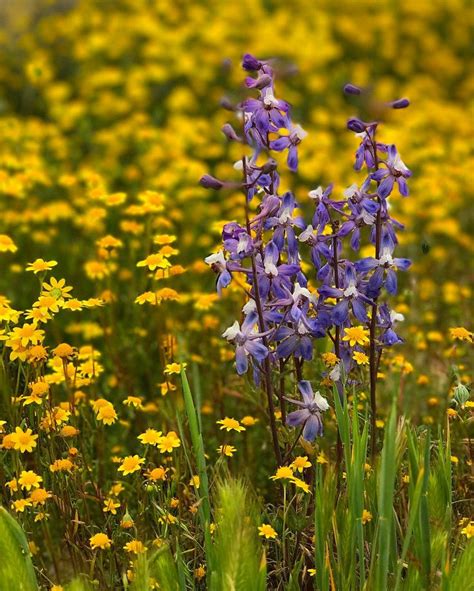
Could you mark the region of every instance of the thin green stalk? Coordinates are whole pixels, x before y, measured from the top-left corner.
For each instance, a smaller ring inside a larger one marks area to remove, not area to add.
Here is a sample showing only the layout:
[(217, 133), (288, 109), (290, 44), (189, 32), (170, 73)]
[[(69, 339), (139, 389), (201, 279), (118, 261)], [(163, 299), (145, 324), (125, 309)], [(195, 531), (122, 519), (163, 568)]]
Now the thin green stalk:
[(209, 493), (209, 486), (202, 434), (199, 428), (199, 424), (193, 398), (185, 371), (181, 369), (181, 376), (186, 413), (188, 418), (190, 433), (200, 481), (200, 488), (195, 490), (200, 499), (199, 510), (198, 512), (204, 534), (205, 542), (206, 554), (208, 565), (208, 572), (212, 572), (213, 558), (213, 549), (210, 531), (211, 513)]

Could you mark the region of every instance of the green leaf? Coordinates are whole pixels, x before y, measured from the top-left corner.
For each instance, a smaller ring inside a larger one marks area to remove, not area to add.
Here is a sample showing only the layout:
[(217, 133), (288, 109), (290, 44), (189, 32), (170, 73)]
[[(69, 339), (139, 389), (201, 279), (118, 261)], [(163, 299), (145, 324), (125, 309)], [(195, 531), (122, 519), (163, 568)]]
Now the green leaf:
[(25, 534), (15, 519), (7, 512), (5, 508), (0, 507), (0, 591), (37, 591), (38, 587), (28, 545)]

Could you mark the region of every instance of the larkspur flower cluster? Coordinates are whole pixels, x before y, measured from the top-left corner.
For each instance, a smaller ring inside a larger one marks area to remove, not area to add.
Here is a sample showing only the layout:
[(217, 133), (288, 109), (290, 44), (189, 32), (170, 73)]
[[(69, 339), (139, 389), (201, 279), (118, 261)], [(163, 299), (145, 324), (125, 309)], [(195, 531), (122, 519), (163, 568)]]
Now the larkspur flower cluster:
[[(335, 352), (330, 369), (322, 376), (327, 383), (335, 385), (342, 397), (345, 383), (356, 366), (370, 364), (372, 411), (375, 421), (375, 382), (383, 348), (402, 342), (395, 325), (404, 318), (379, 299), (384, 289), (391, 296), (398, 292), (397, 272), (407, 270), (411, 261), (393, 255), (398, 242), (397, 233), (404, 226), (390, 214), (388, 199), (396, 187), (402, 196), (408, 196), (407, 180), (412, 174), (403, 162), (395, 145), (380, 143), (376, 137), (378, 122), (365, 122), (353, 116), (346, 125), (361, 140), (355, 155), (355, 171), (365, 170), (367, 176), (360, 185), (353, 184), (344, 191), (341, 199), (334, 198), (332, 185), (311, 190), (308, 195), (314, 204), (314, 215), (308, 225), (298, 212), (298, 204), (292, 192), (279, 193), (280, 179), (277, 162), (270, 156), (271, 152), (286, 152), (288, 169), (296, 173), (298, 165), (298, 146), (307, 133), (292, 121), (290, 104), (275, 96), (274, 73), (270, 63), (246, 54), (243, 60), (243, 68), (255, 75), (245, 78), (246, 87), (258, 91), (258, 98), (248, 98), (234, 108), (242, 124), (241, 135), (228, 123), (222, 129), (227, 138), (248, 145), (253, 152), (233, 165), (243, 176), (242, 183), (223, 181), (206, 174), (200, 181), (204, 187), (215, 189), (240, 186), (245, 194), (245, 223), (230, 222), (224, 225), (222, 233), (222, 249), (204, 259), (217, 274), (217, 290), (220, 295), (238, 273), (244, 275), (248, 288), (241, 322), (237, 321), (222, 334), (235, 348), (237, 374), (245, 374), (251, 366), (255, 383), (265, 385), (271, 414), (274, 401), (274, 374), (282, 375), (286, 367), (294, 367), (303, 402), (285, 398), (283, 390), (279, 395), (283, 418), (289, 426), (302, 425), (304, 439), (311, 441), (323, 432), (321, 414), (329, 406), (319, 392), (313, 394), (311, 384), (303, 378), (303, 363), (313, 360), (315, 339), (330, 337)], [(374, 255), (352, 260), (349, 253), (359, 252), (363, 239), (373, 245)], [(303, 271), (303, 262), (309, 250), (311, 272), (319, 282), (316, 290), (309, 284), (310, 274)], [(295, 403), (302, 408), (286, 416), (284, 400)], [(400, 109), (409, 106), (406, 98), (386, 104), (390, 108)], [(348, 95), (362, 94), (363, 90), (349, 83), (344, 89)], [(251, 201), (259, 199), (257, 207)]]

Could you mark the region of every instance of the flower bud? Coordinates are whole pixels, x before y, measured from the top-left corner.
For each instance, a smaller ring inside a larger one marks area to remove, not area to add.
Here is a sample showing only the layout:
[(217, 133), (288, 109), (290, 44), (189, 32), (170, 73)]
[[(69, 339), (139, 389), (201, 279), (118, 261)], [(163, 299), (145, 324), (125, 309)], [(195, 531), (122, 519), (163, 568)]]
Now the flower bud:
[(271, 158), (262, 166), (261, 171), (266, 174), (276, 170), (278, 165), (276, 160)]
[(224, 185), (224, 183), (218, 179), (210, 175), (207, 174), (202, 176), (199, 182), (201, 186), (207, 189), (212, 189), (217, 190), (221, 189)]
[(410, 101), (406, 98), (402, 98), (388, 103), (391, 108), (396, 109), (401, 109), (406, 108), (410, 105)]
[(343, 90), (345, 94), (352, 95), (360, 95), (362, 91), (362, 89), (350, 83), (349, 83), (345, 85), (344, 84)]
[(365, 131), (368, 125), (361, 120), (357, 118), (353, 117), (354, 118), (350, 118), (347, 122), (347, 127), (348, 129), (357, 133), (360, 133)]
[(251, 71), (255, 71), (261, 68), (261, 62), (255, 58), (255, 57), (248, 53), (243, 56), (242, 67), (246, 70)]
[(227, 123), (226, 122), (221, 129), (222, 133), (225, 135), (228, 140), (242, 142), (242, 137), (238, 136), (231, 124)]

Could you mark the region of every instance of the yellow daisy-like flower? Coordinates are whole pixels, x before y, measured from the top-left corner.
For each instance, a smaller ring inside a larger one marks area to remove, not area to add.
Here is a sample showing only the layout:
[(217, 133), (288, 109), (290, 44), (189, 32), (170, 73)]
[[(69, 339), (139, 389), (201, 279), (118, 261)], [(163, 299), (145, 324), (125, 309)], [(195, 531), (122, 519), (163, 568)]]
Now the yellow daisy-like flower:
[(28, 264), (25, 271), (31, 271), (36, 274), (42, 272), (48, 271), (58, 264), (56, 260), (46, 261), (41, 258), (37, 258), (34, 262)]
[(474, 521), (471, 521), (469, 524), (464, 527), (461, 531), (461, 533), (467, 537), (467, 539), (472, 539), (470, 538), (474, 537)]
[(359, 365), (368, 365), (369, 363), (369, 358), (365, 353), (361, 352), (355, 351), (352, 356), (354, 360)]
[(98, 411), (96, 416), (97, 420), (102, 421), (104, 424), (109, 425), (113, 424), (117, 419), (117, 414), (112, 404), (109, 403), (100, 407)]
[(363, 346), (369, 343), (369, 331), (361, 326), (355, 326), (353, 327), (349, 327), (344, 329), (344, 335), (342, 340), (348, 342), (351, 347), (355, 346), (357, 344)]
[(21, 453), (30, 452), (37, 446), (36, 440), (38, 439), (38, 434), (33, 434), (32, 430), (28, 428), (24, 431), (19, 427), (16, 427), (14, 433), (10, 434), (10, 438), (14, 449), (20, 451)]
[(362, 524), (364, 524), (364, 525), (369, 522), (372, 521), (372, 515), (368, 510), (364, 509), (362, 515), (361, 520), (362, 518)]
[(140, 397), (134, 396), (127, 396), (127, 397), (123, 402), (123, 404), (127, 406), (131, 406), (135, 408), (142, 408), (142, 400)]
[(220, 429), (229, 432), (233, 430), (239, 432), (246, 431), (245, 427), (240, 424), (239, 421), (233, 418), (225, 417), (225, 418), (216, 422), (219, 425), (221, 425)]
[(10, 237), (4, 234), (0, 234), (0, 252), (15, 252), (19, 249), (18, 248)]
[(147, 478), (152, 481), (165, 480), (166, 480), (168, 469), (161, 466), (152, 469), (147, 472)]
[(278, 468), (276, 474), (270, 477), (271, 480), (287, 479), (291, 479), (294, 478), (294, 474), (293, 470), (291, 466), (283, 466)]
[(162, 438), (162, 432), (151, 428), (148, 428), (145, 432), (138, 436), (139, 441), (146, 445), (155, 445), (155, 446), (159, 444)]
[(146, 267), (150, 270), (153, 271), (159, 268), (163, 269), (170, 268), (171, 264), (163, 253), (155, 253), (148, 256), (143, 260), (139, 261), (136, 266), (139, 267)]
[(29, 500), (33, 503), (33, 506), (44, 505), (47, 499), (51, 498), (51, 493), (46, 490), (42, 488), (37, 488), (31, 492), (29, 496)]
[(23, 470), (20, 475), (18, 481), (21, 487), (25, 490), (29, 491), (33, 488), (39, 488), (42, 481), (42, 477), (38, 475), (32, 470), (26, 471)]
[(259, 535), (260, 536), (264, 537), (267, 539), (275, 539), (278, 535), (274, 528), (271, 525), (267, 524), (262, 524), (262, 525), (258, 527)]
[(233, 457), (234, 453), (237, 451), (236, 448), (230, 445), (222, 445), (217, 448), (217, 450), (219, 453), (228, 457)]
[(131, 474), (135, 472), (140, 470), (142, 464), (144, 463), (145, 459), (140, 457), (137, 454), (132, 456), (128, 456), (124, 458), (121, 465), (119, 466), (118, 471), (122, 472), (125, 475)]
[(162, 436), (158, 444), (159, 450), (163, 453), (172, 453), (173, 449), (179, 447), (181, 444), (180, 439), (174, 431), (169, 431), (166, 436)]
[(471, 343), (473, 342), (473, 333), (467, 330), (466, 328), (462, 327), (454, 327), (449, 329), (451, 338), (454, 340), (458, 340), (465, 341)]
[(15, 512), (19, 513), (23, 513), (27, 507), (31, 507), (32, 506), (31, 502), (27, 499), (20, 499), (16, 500), (11, 503), (11, 507)]
[(180, 374), (182, 369), (184, 370), (188, 364), (184, 363), (180, 364), (181, 363), (172, 362), (174, 363), (167, 364), (165, 368), (164, 373), (167, 375)]
[(93, 550), (100, 549), (107, 549), (111, 547), (112, 540), (104, 533), (98, 533), (89, 538), (90, 545)]
[(312, 466), (311, 462), (309, 461), (307, 456), (299, 456), (295, 458), (296, 459), (292, 462), (291, 466), (293, 469), (301, 473), (302, 473), (305, 468), (308, 468)]
[(41, 295), (50, 295), (57, 299), (66, 299), (72, 297), (69, 292), (72, 290), (72, 286), (66, 286), (66, 280), (64, 279), (57, 280), (57, 279), (51, 276), (50, 283), (43, 282), (42, 287), (43, 287), (43, 291)]
[(247, 415), (242, 418), (240, 422), (241, 422), (241, 424), (247, 427), (252, 426), (253, 426), (257, 423), (259, 419), (255, 418), (251, 416)]
[(144, 553), (147, 549), (147, 547), (141, 541), (137, 540), (132, 540), (124, 545), (123, 549), (127, 552), (137, 554)]
[(108, 512), (114, 515), (118, 514), (117, 513), (117, 510), (120, 506), (120, 502), (116, 502), (113, 498), (109, 498), (104, 500), (103, 512), (106, 513)]
[(309, 485), (303, 480), (299, 478), (295, 477), (294, 477), (290, 479), (297, 487), (302, 489), (305, 493), (309, 493)]

